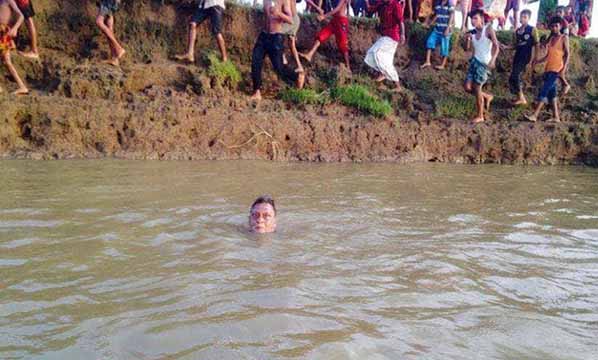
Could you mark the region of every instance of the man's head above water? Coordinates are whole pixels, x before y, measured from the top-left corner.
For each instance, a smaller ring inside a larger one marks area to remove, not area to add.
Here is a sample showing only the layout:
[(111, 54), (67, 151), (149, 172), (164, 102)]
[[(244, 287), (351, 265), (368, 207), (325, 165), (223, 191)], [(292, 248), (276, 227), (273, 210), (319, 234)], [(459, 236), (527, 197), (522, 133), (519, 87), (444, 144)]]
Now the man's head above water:
[(250, 231), (257, 233), (270, 233), (276, 231), (276, 208), (274, 200), (270, 195), (262, 195), (255, 200), (250, 208), (249, 221)]

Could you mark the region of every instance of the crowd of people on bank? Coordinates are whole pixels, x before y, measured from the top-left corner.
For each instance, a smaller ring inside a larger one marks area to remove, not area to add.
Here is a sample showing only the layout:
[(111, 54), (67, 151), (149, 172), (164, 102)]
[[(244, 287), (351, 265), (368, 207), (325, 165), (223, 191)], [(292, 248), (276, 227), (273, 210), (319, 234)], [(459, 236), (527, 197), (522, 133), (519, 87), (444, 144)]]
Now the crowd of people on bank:
[[(324, 24), (316, 36), (312, 47), (305, 52), (299, 52), (296, 47), (296, 37), (301, 28), (297, 4), (303, 0), (263, 0), (264, 26), (255, 43), (252, 54), (251, 75), (253, 86), (252, 100), (261, 100), (262, 71), (266, 55), (280, 79), (301, 89), (305, 82), (305, 69), (302, 62), (311, 62), (319, 47), (334, 35), (344, 66), (350, 74), (351, 68), (349, 46), (350, 10), (359, 15), (375, 15), (379, 20), (378, 31), (381, 35), (365, 55), (364, 62), (377, 74), (376, 82), (390, 81), (398, 92), (402, 89), (394, 60), (398, 46), (406, 43), (405, 21), (420, 21), (431, 28), (425, 46), (427, 50), (425, 60), (420, 69), (430, 68), (432, 52), (439, 48), (441, 63), (434, 67), (438, 70), (445, 70), (450, 54), (452, 35), (455, 23), (456, 0), (306, 0), (308, 11), (316, 13), (317, 19)], [(569, 36), (588, 33), (582, 20), (591, 10), (591, 0), (573, 0), (570, 7), (559, 7), (544, 13), (551, 17), (540, 25), (550, 30), (550, 35), (540, 40), (536, 27), (530, 26), (531, 11), (526, 9), (519, 11), (520, 0), (507, 0), (503, 18), (513, 12), (514, 38), (512, 44), (499, 44), (492, 23), (496, 19), (490, 16), (482, 0), (462, 0), (457, 4), (464, 13), (462, 29), (472, 53), (464, 84), (465, 91), (475, 96), (477, 109), (473, 123), (483, 122), (494, 97), (483, 88), (501, 50), (510, 48), (515, 50), (509, 85), (514, 97), (513, 106), (526, 105), (522, 76), (530, 65), (545, 63), (544, 82), (540, 89), (534, 111), (526, 117), (535, 122), (545, 104), (551, 104), (555, 121), (560, 121), (557, 91), (559, 81), (565, 94), (570, 88), (566, 75), (569, 59)], [(24, 95), (30, 92), (11, 62), (11, 53), (15, 48), (14, 40), (21, 25), (25, 22), (29, 31), (30, 51), (18, 53), (36, 61), (39, 57), (32, 0), (0, 0), (0, 52), (3, 62), (18, 86), (15, 95)], [(223, 15), (226, 8), (224, 0), (199, 0), (190, 18), (186, 53), (176, 56), (177, 60), (191, 63), (195, 62), (195, 46), (198, 26), (209, 18), (211, 32), (216, 40), (223, 61), (228, 61), (225, 38), (223, 34)], [(109, 43), (110, 57), (104, 62), (117, 67), (127, 52), (114, 34), (115, 15), (119, 10), (122, 0), (99, 0), (96, 24)], [(295, 67), (291, 67), (284, 53), (287, 38)], [(557, 0), (541, 0), (543, 3)]]

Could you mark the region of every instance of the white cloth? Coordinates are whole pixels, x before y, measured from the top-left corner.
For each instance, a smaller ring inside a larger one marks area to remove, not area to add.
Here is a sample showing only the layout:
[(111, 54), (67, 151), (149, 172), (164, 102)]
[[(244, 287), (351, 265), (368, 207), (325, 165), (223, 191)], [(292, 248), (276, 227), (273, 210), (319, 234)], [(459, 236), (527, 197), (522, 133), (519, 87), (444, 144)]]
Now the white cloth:
[(225, 0), (201, 0), (200, 3), (200, 5), (203, 1), (203, 8), (206, 9), (207, 9), (214, 6), (219, 6), (224, 9), (225, 9)]
[(377, 71), (383, 74), (387, 79), (395, 82), (399, 82), (399, 76), (394, 65), (394, 59), (398, 43), (391, 38), (386, 36), (383, 36), (377, 40), (374, 44), (368, 51), (365, 58), (365, 63)]
[(488, 37), (486, 31), (488, 26), (484, 26), (481, 34), (480, 39), (477, 39), (477, 34), (473, 34), (472, 39), (474, 50), (474, 57), (483, 64), (488, 65), (492, 58), (492, 41)]

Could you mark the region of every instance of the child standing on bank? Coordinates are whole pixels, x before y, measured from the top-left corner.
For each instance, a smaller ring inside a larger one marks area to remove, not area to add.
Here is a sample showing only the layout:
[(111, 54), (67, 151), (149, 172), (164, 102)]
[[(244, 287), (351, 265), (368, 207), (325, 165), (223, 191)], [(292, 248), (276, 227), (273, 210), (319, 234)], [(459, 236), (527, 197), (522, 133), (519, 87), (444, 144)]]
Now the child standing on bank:
[(439, 4), (435, 7), (433, 16), (430, 21), (426, 21), (426, 25), (429, 23), (434, 23), (434, 28), (428, 38), (426, 45), (427, 50), (425, 63), (421, 65), (421, 69), (431, 66), (431, 54), (439, 44), (440, 46), (440, 54), (442, 58), (442, 63), (434, 68), (441, 70), (445, 68), (446, 66), (450, 50), (450, 43), (452, 31), (452, 27), (454, 22), (454, 7), (449, 0), (441, 0)]
[[(18, 86), (17, 90), (13, 92), (13, 95), (24, 95), (30, 92), (20, 77), (11, 61), (11, 56), (10, 52), (15, 49), (14, 39), (17, 35), (17, 31), (24, 21), (24, 17), (14, 0), (0, 0), (0, 55), (4, 64)], [(13, 17), (17, 18), (16, 21), (11, 27), (10, 22)], [(0, 86), (0, 93), (4, 91)]]

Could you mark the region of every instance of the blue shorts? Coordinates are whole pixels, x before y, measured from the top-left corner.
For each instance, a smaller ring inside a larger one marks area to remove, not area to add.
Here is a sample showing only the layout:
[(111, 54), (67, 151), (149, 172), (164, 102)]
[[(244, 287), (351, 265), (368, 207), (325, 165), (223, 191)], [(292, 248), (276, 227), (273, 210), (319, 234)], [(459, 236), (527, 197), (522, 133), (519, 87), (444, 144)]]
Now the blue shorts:
[(553, 101), (557, 96), (557, 81), (560, 75), (556, 72), (546, 72), (544, 75), (544, 82), (537, 99), (540, 102), (549, 103)]
[(427, 40), (426, 48), (430, 50), (434, 50), (440, 44), (440, 55), (443, 57), (448, 57), (450, 50), (450, 43), (451, 35), (447, 36), (434, 30), (430, 34)]
[(466, 78), (466, 82), (472, 82), (479, 85), (484, 85), (487, 81), (490, 73), (488, 69), (487, 65), (482, 63), (473, 56), (470, 61), (468, 72)]

